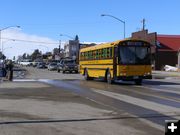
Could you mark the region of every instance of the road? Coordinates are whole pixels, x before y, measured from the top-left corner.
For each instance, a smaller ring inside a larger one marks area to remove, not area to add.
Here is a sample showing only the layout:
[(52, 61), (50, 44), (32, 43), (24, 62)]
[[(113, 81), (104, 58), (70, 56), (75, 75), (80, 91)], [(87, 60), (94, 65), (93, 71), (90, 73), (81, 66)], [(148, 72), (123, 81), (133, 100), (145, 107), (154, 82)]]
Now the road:
[[(130, 82), (126, 83), (122, 82), (118, 82), (112, 85), (109, 85), (101, 80), (89, 81), (85, 81), (81, 75), (77, 74), (66, 74), (58, 73), (54, 71), (50, 71), (28, 67), (27, 69), (28, 73), (22, 72), (17, 72), (15, 75), (16, 79), (11, 83), (6, 82), (0, 85), (0, 99), (1, 129), (0, 134), (7, 133), (12, 134), (15, 130), (19, 134), (26, 132), (29, 134), (60, 134), (89, 134), (100, 134), (107, 135), (111, 134), (116, 135), (122, 134), (123, 135), (131, 134), (136, 135), (163, 135), (165, 131), (164, 130), (165, 120), (172, 120), (180, 119), (180, 82), (178, 78), (156, 79), (144, 81), (142, 86), (137, 86)], [(10, 131), (9, 127), (13, 127)]]

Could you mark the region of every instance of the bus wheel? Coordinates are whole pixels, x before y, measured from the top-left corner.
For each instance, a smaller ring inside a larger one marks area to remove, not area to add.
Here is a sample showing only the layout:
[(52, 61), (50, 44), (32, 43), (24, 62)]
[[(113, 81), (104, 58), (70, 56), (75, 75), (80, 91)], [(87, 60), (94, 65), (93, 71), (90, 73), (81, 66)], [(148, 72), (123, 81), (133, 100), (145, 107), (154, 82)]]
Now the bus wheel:
[(86, 68), (84, 75), (84, 79), (86, 80), (90, 80), (90, 77), (89, 77), (87, 69)]
[(142, 85), (142, 79), (136, 79), (135, 82), (136, 85)]
[(108, 70), (106, 77), (107, 82), (108, 84), (112, 84), (113, 82), (112, 77), (111, 79), (111, 74)]

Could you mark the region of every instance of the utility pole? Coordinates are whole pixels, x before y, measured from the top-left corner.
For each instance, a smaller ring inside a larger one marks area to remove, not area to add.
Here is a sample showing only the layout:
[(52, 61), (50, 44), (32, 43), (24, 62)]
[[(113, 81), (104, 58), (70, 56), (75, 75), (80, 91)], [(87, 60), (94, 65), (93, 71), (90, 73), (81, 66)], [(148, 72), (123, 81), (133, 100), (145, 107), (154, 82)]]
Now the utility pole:
[(59, 40), (59, 53), (61, 53), (61, 40)]

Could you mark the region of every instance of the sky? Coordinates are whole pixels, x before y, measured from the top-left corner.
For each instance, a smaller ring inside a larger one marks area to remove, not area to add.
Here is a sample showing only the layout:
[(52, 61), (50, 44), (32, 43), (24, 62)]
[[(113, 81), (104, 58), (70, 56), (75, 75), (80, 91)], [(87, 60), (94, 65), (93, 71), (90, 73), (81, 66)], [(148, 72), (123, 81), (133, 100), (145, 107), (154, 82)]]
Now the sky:
[[(36, 48), (43, 52), (50, 51), (54, 48), (59, 46), (59, 39), (63, 43), (70, 39), (68, 36), (72, 37), (79, 36), (80, 42), (111, 42), (116, 40), (123, 39), (124, 35), (123, 27), (124, 28), (123, 23), (111, 17), (107, 16), (102, 17), (101, 14), (107, 14), (116, 17), (125, 22), (126, 26), (126, 37), (130, 37), (132, 32), (138, 31), (142, 29), (142, 24), (141, 22), (144, 17), (146, 21), (145, 28), (152, 32), (156, 32), (159, 34), (180, 35), (180, 7), (179, 9), (180, 1), (178, 0), (105, 0), (0, 0), (1, 5), (0, 12), (0, 26), (2, 43), (0, 48), (8, 58), (12, 58), (14, 56), (22, 55), (23, 53), (27, 53), (31, 54)], [(10, 26), (17, 26), (19, 24), (20, 28), (11, 27), (5, 30), (1, 30)], [(60, 36), (61, 33), (65, 36)]]

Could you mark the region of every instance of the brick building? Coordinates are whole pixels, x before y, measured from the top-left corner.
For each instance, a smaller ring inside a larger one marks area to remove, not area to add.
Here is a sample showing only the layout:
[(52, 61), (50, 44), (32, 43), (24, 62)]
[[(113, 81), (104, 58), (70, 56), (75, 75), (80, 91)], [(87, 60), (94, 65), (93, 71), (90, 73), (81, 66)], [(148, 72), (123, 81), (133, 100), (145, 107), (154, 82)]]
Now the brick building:
[(153, 62), (152, 62), (154, 66), (155, 70), (161, 70), (163, 69), (165, 65), (177, 66), (180, 67), (180, 35), (162, 35), (155, 33), (157, 32), (152, 33), (148, 33), (148, 30), (142, 30), (144, 31), (140, 31), (132, 33), (132, 37), (130, 38), (136, 39), (140, 39), (145, 40), (151, 43), (152, 45), (152, 54)]
[(180, 62), (180, 56), (179, 56), (179, 60), (178, 59), (179, 52), (180, 46), (180, 35), (157, 35), (157, 41), (156, 62), (157, 65), (156, 68), (158, 70), (164, 69), (163, 68), (165, 65), (178, 66), (178, 62), (180, 64), (179, 62)]

